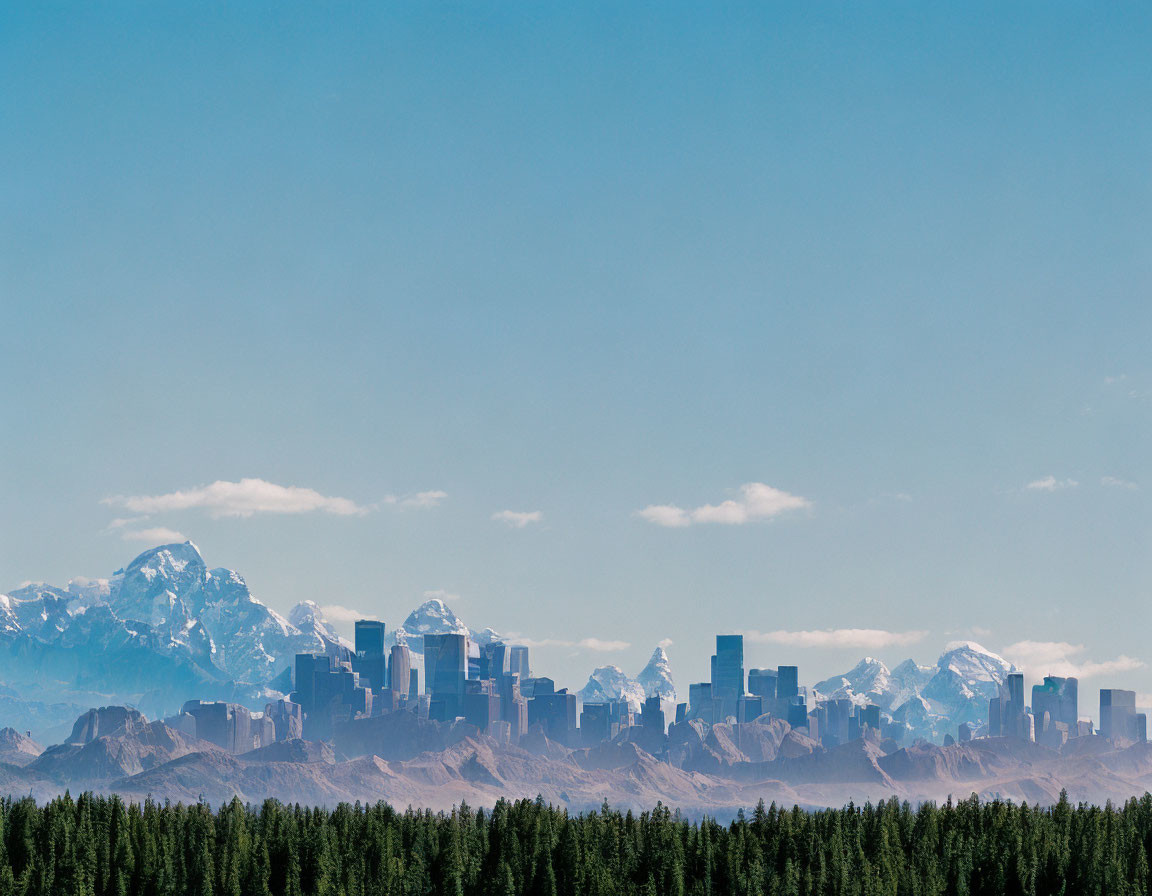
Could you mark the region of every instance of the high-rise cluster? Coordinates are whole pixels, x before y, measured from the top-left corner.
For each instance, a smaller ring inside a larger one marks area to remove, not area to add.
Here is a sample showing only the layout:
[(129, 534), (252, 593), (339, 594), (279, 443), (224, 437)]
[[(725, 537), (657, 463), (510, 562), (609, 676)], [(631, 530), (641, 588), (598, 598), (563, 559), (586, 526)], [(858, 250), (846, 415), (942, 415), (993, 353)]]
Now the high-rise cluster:
[[(299, 714), (305, 738), (324, 739), (344, 733), (372, 737), (371, 721), (402, 710), (437, 723), (461, 720), (500, 741), (514, 743), (533, 730), (566, 746), (591, 746), (626, 733), (654, 753), (662, 752), (679, 725), (768, 723), (777, 718), (829, 748), (858, 739), (903, 741), (909, 730), (899, 716), (853, 694), (829, 697), (800, 685), (797, 665), (745, 669), (743, 635), (717, 634), (709, 680), (690, 684), (687, 702), (676, 705), (674, 719), (664, 716), (673, 707), (650, 693), (640, 706), (622, 697), (578, 705), (577, 695), (530, 671), (528, 647), (498, 642), (479, 644), (467, 633), (427, 633), (422, 636), (416, 653), (402, 641), (388, 648), (383, 622), (363, 620), (356, 623), (354, 652), (331, 644), (325, 654), (297, 654), (292, 700), (276, 708), (276, 719)], [(957, 719), (954, 731), (960, 742), (981, 736), (1021, 738), (1057, 749), (1071, 738), (1095, 733), (1091, 722), (1079, 719), (1077, 678), (1049, 676), (1032, 688), (1030, 703), (1026, 698), (1024, 674), (1012, 671), (989, 702), (987, 725), (974, 718)], [(1106, 689), (1100, 692), (1100, 734), (1114, 739), (1138, 741), (1146, 739), (1146, 718), (1136, 711), (1133, 691)], [(423, 660), (423, 691), (417, 665)]]
[(711, 681), (690, 684), (688, 704), (677, 706), (677, 722), (696, 719), (709, 724), (728, 722), (739, 724), (780, 719), (826, 745), (833, 746), (866, 736), (881, 737), (881, 715), (879, 706), (845, 699), (821, 699), (814, 695), (813, 705), (809, 708), (807, 692), (799, 686), (798, 666), (782, 665), (774, 669), (751, 668), (745, 676), (743, 660), (743, 635), (717, 635), (716, 652), (711, 659)]
[[(1080, 720), (1078, 704), (1078, 679), (1074, 677), (1045, 676), (1042, 683), (1032, 686), (1030, 707), (1024, 700), (1025, 687), (1023, 673), (1015, 672), (1009, 674), (998, 695), (989, 701), (987, 735), (994, 737), (1004, 736), (1033, 741), (1057, 750), (1070, 739), (1096, 733), (1090, 720)], [(1147, 740), (1147, 722), (1145, 714), (1136, 712), (1135, 691), (1116, 689), (1101, 689), (1099, 693), (1099, 734), (1104, 737), (1124, 742), (1141, 742)]]

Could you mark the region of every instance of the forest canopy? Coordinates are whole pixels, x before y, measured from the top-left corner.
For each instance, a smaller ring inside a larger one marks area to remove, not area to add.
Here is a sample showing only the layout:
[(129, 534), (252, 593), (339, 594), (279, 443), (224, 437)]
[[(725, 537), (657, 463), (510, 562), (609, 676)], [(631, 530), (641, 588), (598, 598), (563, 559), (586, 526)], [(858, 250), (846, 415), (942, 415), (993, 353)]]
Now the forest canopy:
[(954, 894), (1146, 893), (1149, 884), (1148, 855), (1152, 845), (1152, 796), (1130, 800), (1122, 807), (1069, 804), (1066, 798), (1047, 808), (976, 799), (915, 807), (895, 801), (816, 811), (762, 805), (725, 825), (709, 819), (691, 823), (663, 806), (638, 814), (608, 808), (577, 815), (532, 800), (501, 801), (488, 811), (462, 805), (450, 813), (343, 804), (331, 810), (268, 802), (253, 808), (234, 800), (214, 811), (207, 805), (129, 804), (114, 796), (61, 797), (41, 806), (30, 798), (0, 800), (0, 893), (21, 896), (177, 896), (366, 896), (372, 894), (476, 894), (480, 896), (598, 894)]

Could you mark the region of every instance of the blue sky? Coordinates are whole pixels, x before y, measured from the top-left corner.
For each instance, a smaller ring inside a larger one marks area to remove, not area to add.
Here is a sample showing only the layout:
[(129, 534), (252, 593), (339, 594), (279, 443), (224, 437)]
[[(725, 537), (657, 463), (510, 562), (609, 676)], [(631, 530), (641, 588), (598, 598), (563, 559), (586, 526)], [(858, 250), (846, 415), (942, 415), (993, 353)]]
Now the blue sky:
[(713, 633), (752, 630), (747, 665), (799, 664), (805, 682), (845, 669), (865, 654), (932, 661), (947, 641), (970, 636), (1028, 666), (1030, 674), (1079, 668), (1089, 709), (1104, 683), (1152, 693), (1149, 649), (1152, 269), (1152, 11), (1135, 5), (1103, 8), (1044, 3), (955, 8), (755, 5), (715, 12), (678, 4), (315, 6), (310, 5), (9, 7), (0, 13), (0, 503), (0, 587), (111, 573), (167, 528), (193, 538), (211, 563), (241, 570), (258, 597), (282, 611), (303, 599), (365, 611), (396, 625), (426, 592), (446, 592), (464, 620), (544, 641), (534, 666), (575, 687), (605, 661), (635, 673), (665, 638), (679, 685), (706, 678)]

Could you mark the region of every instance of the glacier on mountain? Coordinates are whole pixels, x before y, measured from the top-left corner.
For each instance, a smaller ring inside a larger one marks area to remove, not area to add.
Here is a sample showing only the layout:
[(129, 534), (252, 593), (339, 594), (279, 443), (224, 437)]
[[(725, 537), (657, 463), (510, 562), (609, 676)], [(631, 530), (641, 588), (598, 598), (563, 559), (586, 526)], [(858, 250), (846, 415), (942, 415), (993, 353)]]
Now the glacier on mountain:
[(626, 699), (633, 711), (639, 711), (647, 697), (659, 697), (666, 712), (673, 708), (676, 700), (676, 691), (667, 655), (663, 647), (657, 647), (645, 667), (635, 679), (630, 677), (617, 665), (600, 666), (592, 672), (587, 683), (577, 694), (582, 703), (595, 703)]

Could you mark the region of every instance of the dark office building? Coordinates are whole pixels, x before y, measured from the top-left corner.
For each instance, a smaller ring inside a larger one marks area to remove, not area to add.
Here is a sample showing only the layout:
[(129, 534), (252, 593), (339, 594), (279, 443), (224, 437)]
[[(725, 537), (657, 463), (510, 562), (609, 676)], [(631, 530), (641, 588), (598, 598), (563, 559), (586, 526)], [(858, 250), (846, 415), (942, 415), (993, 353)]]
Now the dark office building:
[(582, 707), (579, 718), (580, 738), (581, 744), (586, 747), (591, 747), (603, 741), (609, 740), (612, 736), (610, 724), (609, 703), (585, 703)]
[(493, 680), (468, 681), (462, 703), (462, 713), (466, 721), (476, 727), (482, 732), (487, 732), (492, 722), (500, 721), (500, 695), (496, 692)]
[(805, 696), (798, 694), (789, 701), (788, 708), (788, 715), (787, 720), (790, 726), (794, 728), (802, 728), (808, 724), (808, 713)]
[(646, 699), (642, 707), (641, 720), (641, 725), (645, 728), (656, 730), (663, 734), (666, 729), (665, 715), (661, 706), (661, 701), (657, 695)]
[(716, 652), (712, 659), (712, 698), (720, 702), (720, 719), (737, 715), (737, 701), (745, 692), (743, 657), (743, 635), (717, 635), (716, 640)]
[(1134, 691), (1117, 689), (1100, 689), (1100, 734), (1106, 738), (1136, 740), (1138, 735)]
[(468, 669), (468, 636), (460, 634), (425, 634), (424, 640), (425, 692), (434, 696), (440, 695), (463, 696)]
[(750, 694), (740, 696), (737, 702), (737, 721), (741, 723), (752, 722), (769, 710), (766, 699), (758, 695)]
[(358, 620), (355, 624), (355, 653), (352, 659), (352, 668), (360, 677), (362, 684), (375, 692), (385, 688), (387, 681), (387, 662), (384, 647), (385, 624), (381, 622), (370, 620)]
[(748, 672), (748, 693), (764, 698), (768, 701), (773, 701), (777, 696), (777, 671), (753, 668)]
[(873, 704), (869, 704), (859, 708), (857, 711), (861, 726), (866, 726), (879, 732), (881, 724), (880, 711), (880, 706)]
[(469, 639), (465, 634), (426, 634), (423, 638), (425, 674), (425, 691), (429, 697), (429, 718), (436, 721), (451, 721), (462, 714), (465, 683), (468, 679)]
[(1009, 673), (1006, 680), (1007, 700), (1007, 712), (1010, 718), (1025, 711), (1024, 692), (1024, 677), (1022, 673)]
[(689, 684), (689, 705), (688, 718), (697, 719), (709, 724), (724, 721), (721, 712), (721, 702), (713, 697), (713, 686), (711, 682)]
[(304, 735), (307, 739), (318, 740), (328, 738), (335, 724), (372, 713), (373, 692), (361, 685), (359, 675), (352, 670), (351, 661), (334, 662), (328, 655), (298, 654), (296, 658), (296, 689), (291, 696), (292, 701), (299, 704), (304, 716)]
[(566, 689), (557, 692), (538, 694), (528, 701), (528, 723), (530, 727), (541, 725), (548, 739), (568, 746), (573, 742), (577, 724), (577, 699), (575, 694), (568, 693)]
[(543, 676), (521, 680), (521, 692), (526, 698), (530, 700), (538, 696), (544, 696), (551, 695), (556, 693), (555, 683), (553, 679)]
[(776, 697), (780, 699), (790, 700), (799, 694), (798, 679), (798, 668), (795, 666), (779, 666), (777, 672), (777, 690)]
[(358, 656), (379, 656), (384, 654), (385, 638), (385, 624), (379, 621), (369, 620), (358, 620), (355, 624), (355, 651)]
[(999, 737), (1005, 735), (1004, 726), (1004, 699), (1001, 695), (990, 699), (989, 703), (988, 722), (989, 736), (994, 737)]
[(479, 678), (497, 680), (508, 673), (508, 650), (505, 644), (497, 642), (485, 646), (481, 651), (480, 660)]

